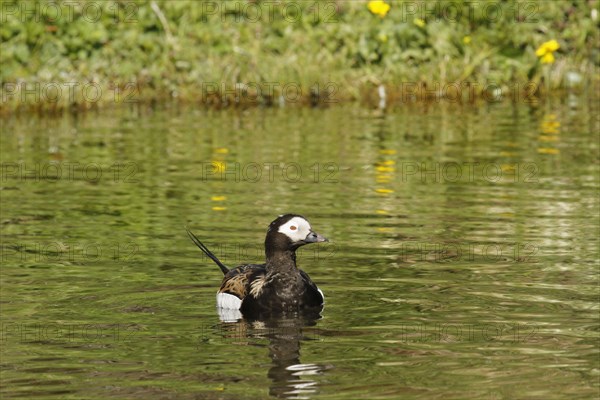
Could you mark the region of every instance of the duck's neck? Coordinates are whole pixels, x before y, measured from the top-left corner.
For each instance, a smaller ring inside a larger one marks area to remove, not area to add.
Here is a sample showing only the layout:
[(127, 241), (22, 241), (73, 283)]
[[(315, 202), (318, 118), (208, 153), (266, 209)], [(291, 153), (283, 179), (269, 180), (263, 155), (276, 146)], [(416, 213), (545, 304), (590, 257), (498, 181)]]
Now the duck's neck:
[(280, 250), (276, 251), (266, 251), (266, 268), (268, 273), (284, 272), (288, 272), (293, 271), (297, 272), (296, 261), (296, 256), (295, 251), (291, 250)]

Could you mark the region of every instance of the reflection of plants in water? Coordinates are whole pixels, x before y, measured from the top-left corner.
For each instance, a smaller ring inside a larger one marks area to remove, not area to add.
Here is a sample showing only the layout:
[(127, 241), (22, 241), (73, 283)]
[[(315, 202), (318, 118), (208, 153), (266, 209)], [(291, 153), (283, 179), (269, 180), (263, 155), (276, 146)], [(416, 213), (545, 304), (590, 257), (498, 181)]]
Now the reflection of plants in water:
[(538, 141), (543, 144), (537, 149), (539, 154), (559, 154), (560, 152), (559, 148), (554, 143), (560, 141), (560, 132), (561, 124), (556, 115), (551, 113), (544, 116), (540, 123), (539, 129), (541, 132), (538, 137)]
[(267, 339), (271, 366), (266, 374), (272, 382), (270, 387), (269, 394), (279, 398), (295, 398), (317, 393), (318, 382), (309, 378), (308, 376), (321, 374), (329, 366), (317, 364), (303, 364), (300, 360), (300, 341), (313, 340), (318, 337), (313, 329), (307, 330), (305, 329), (316, 325), (316, 319), (298, 317), (300, 318), (285, 318), (260, 321), (254, 321), (240, 320), (236, 322), (223, 322), (221, 326), (224, 338), (235, 339), (234, 343), (245, 345), (251, 344), (257, 339)]

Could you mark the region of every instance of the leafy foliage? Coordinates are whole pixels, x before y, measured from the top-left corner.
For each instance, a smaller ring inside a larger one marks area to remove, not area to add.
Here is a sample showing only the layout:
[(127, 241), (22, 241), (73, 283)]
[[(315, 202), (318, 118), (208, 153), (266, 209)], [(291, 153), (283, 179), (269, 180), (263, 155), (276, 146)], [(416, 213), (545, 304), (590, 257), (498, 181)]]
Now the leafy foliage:
[[(374, 15), (363, 1), (327, 1), (317, 2), (287, 1), (273, 2), (242, 0), (220, 2), (208, 1), (90, 1), (66, 2), (5, 0), (1, 2), (2, 12), (0, 59), (0, 84), (10, 83), (94, 82), (106, 89), (135, 84), (144, 99), (157, 99), (166, 96), (190, 100), (203, 98), (203, 82), (228, 86), (261, 82), (277, 83), (274, 97), (285, 83), (294, 82), (301, 86), (303, 98), (309, 97), (311, 86), (335, 82), (339, 98), (356, 98), (360, 90), (382, 84), (393, 90), (400, 82), (416, 82), (425, 84), (455, 82), (491, 82), (507, 87), (516, 83), (540, 82), (546, 90), (564, 86), (565, 75), (571, 72), (595, 79), (594, 70), (599, 66), (596, 1), (541, 1), (475, 2), (459, 0), (431, 2), (387, 1), (391, 8), (383, 15)], [(547, 40), (557, 40), (560, 45), (552, 65), (542, 65), (534, 51)], [(22, 96), (9, 96), (8, 104), (18, 105), (23, 102)]]

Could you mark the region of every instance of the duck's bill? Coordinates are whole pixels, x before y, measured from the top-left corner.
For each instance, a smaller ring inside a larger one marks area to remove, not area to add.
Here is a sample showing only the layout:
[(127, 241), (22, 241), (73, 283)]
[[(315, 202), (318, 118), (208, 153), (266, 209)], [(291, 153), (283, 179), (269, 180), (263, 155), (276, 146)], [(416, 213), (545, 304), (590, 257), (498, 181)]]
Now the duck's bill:
[(304, 241), (306, 243), (311, 243), (328, 242), (329, 240), (323, 236), (313, 231), (311, 231), (307, 236)]

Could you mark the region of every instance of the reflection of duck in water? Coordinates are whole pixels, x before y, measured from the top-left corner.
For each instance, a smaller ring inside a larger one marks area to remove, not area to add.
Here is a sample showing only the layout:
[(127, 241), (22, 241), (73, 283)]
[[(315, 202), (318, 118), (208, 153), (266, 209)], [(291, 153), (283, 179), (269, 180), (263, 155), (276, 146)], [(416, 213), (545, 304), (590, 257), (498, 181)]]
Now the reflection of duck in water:
[(300, 359), (300, 342), (317, 338), (318, 331), (312, 331), (303, 334), (303, 328), (313, 326), (317, 323), (314, 319), (297, 317), (299, 318), (288, 318), (270, 319), (262, 321), (249, 321), (243, 320), (233, 323), (223, 323), (222, 328), (226, 332), (225, 336), (229, 336), (261, 339), (269, 339), (269, 353), (272, 363), (267, 375), (272, 381), (269, 392), (270, 395), (279, 398), (305, 398), (317, 392), (317, 381), (311, 379), (310, 376), (320, 374), (330, 367), (316, 364), (301, 364)]
[(304, 271), (297, 268), (295, 251), (305, 244), (329, 241), (312, 230), (310, 224), (304, 217), (292, 213), (280, 216), (271, 223), (268, 229), (265, 241), (266, 264), (245, 264), (232, 269), (227, 267), (203, 244), (188, 230), (189, 236), (200, 249), (219, 266), (225, 276), (217, 295), (217, 303), (222, 321), (235, 321), (243, 315), (248, 318), (261, 319), (276, 315), (320, 314), (324, 301), (323, 293)]

